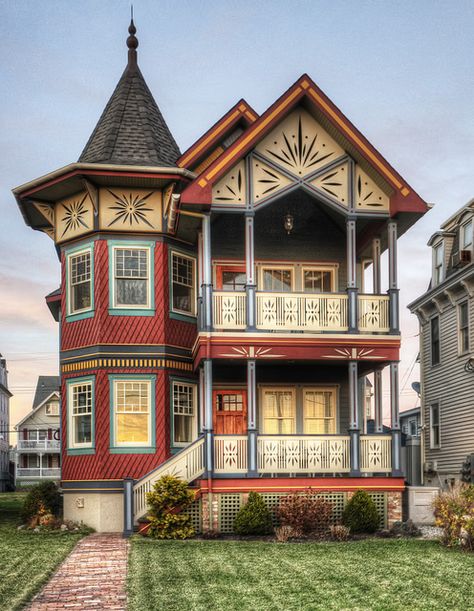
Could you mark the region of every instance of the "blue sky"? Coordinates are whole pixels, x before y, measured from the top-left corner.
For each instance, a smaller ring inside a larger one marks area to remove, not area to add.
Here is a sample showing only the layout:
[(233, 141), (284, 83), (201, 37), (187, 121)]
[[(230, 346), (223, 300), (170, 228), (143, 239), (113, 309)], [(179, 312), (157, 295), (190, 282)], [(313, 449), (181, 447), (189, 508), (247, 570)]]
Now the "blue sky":
[[(160, 1), (135, 0), (134, 9), (139, 41), (139, 65), (182, 151), (243, 96), (260, 114), (305, 71), (324, 91), (426, 201), (436, 203), (435, 208), (400, 240), (400, 278), (404, 343), (401, 368), (403, 408), (413, 407), (416, 397), (410, 391), (410, 380), (417, 377), (416, 367), (408, 378), (417, 350), (417, 320), (403, 308), (427, 287), (430, 271), (430, 253), (425, 243), (441, 222), (474, 196), (474, 54), (472, 50), (474, 7), (472, 0), (323, 1), (319, 0), (255, 1), (204, 0)], [(0, 200), (2, 224), (0, 279), (0, 350), (9, 362), (13, 423), (30, 407), (37, 375), (57, 373), (57, 329), (44, 302), (44, 295), (59, 286), (59, 267), (52, 241), (25, 226), (10, 189), (77, 159), (125, 66), (130, 3), (122, 0), (0, 1), (1, 6), (1, 117)]]

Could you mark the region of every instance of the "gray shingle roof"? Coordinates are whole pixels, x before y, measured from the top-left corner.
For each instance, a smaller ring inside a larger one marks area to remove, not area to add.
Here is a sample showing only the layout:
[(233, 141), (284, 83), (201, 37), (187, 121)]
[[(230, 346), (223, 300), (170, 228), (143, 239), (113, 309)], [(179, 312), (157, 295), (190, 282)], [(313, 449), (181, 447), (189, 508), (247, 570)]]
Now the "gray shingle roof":
[(121, 165), (165, 166), (175, 167), (180, 151), (136, 63), (136, 51), (132, 49), (132, 62), (129, 55), (129, 62), (123, 74), (103, 112), (89, 140), (79, 158), (79, 162), (99, 163)]
[(34, 409), (39, 405), (50, 395), (55, 391), (59, 392), (60, 388), (60, 376), (39, 376), (38, 379), (35, 395), (34, 397), (32, 409)]

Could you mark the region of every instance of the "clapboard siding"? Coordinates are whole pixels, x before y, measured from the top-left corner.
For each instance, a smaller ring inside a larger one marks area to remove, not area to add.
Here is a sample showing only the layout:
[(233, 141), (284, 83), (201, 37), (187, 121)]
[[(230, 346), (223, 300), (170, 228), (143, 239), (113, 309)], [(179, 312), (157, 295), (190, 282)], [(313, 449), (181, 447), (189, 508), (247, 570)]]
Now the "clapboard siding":
[[(474, 450), (474, 373), (464, 370), (468, 355), (459, 355), (458, 304), (464, 300), (460, 299), (455, 305), (447, 305), (440, 314), (440, 365), (431, 367), (431, 349), (430, 320), (421, 326), (421, 357), (423, 392), (423, 402), (425, 429), (426, 461), (437, 461), (439, 473), (457, 475), (466, 456)], [(430, 406), (435, 403), (440, 403), (440, 431), (441, 447), (437, 449), (430, 449)], [(473, 299), (469, 298), (470, 341), (473, 342), (472, 331), (474, 327), (474, 312)]]

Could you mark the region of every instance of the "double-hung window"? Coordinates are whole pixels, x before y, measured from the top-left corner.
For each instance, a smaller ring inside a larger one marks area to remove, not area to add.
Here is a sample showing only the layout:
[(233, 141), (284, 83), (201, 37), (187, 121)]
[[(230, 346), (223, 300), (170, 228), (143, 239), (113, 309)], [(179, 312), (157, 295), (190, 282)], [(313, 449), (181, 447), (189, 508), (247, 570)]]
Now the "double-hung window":
[(468, 352), (470, 343), (469, 340), (469, 301), (465, 301), (460, 303), (458, 307), (458, 323), (459, 351), (460, 354), (464, 354)]
[(86, 314), (93, 311), (93, 264), (92, 247), (91, 246), (71, 252), (66, 255), (67, 275), (67, 316), (73, 316)]
[(153, 295), (153, 274), (152, 247), (148, 244), (115, 244), (110, 248), (109, 255), (112, 260), (111, 282), (112, 286), (111, 297), (111, 314), (115, 308), (120, 314), (124, 310), (132, 310), (136, 312), (149, 312), (154, 308)]
[(129, 452), (154, 451), (155, 441), (154, 420), (154, 386), (155, 376), (125, 376), (111, 376), (111, 450)]
[(430, 449), (436, 449), (440, 447), (440, 413), (439, 404), (435, 403), (430, 406)]
[(302, 272), (303, 276), (303, 291), (313, 293), (329, 293), (334, 291), (334, 269), (315, 268), (311, 267), (312, 268), (303, 268)]
[(172, 381), (173, 436), (172, 445), (176, 447), (183, 446), (190, 443), (196, 438), (197, 432), (197, 388), (196, 384), (179, 381)]
[(436, 365), (440, 363), (440, 337), (439, 318), (440, 317), (436, 316), (431, 319), (430, 323), (431, 355), (431, 364), (432, 366)]
[(273, 268), (267, 267), (263, 267), (261, 272), (262, 276), (262, 290), (269, 292), (291, 292), (293, 288), (293, 268), (277, 267)]
[(196, 264), (194, 258), (177, 252), (171, 252), (172, 291), (172, 311), (186, 315), (193, 316), (196, 314), (195, 282), (195, 270)]
[(433, 253), (434, 261), (434, 284), (439, 285), (443, 281), (444, 269), (444, 246), (442, 242), (434, 247), (434, 255)]
[(472, 250), (473, 242), (473, 221), (469, 220), (461, 226), (460, 247), (461, 250)]
[(85, 450), (94, 448), (94, 378), (78, 378), (67, 381), (68, 432), (68, 450)]

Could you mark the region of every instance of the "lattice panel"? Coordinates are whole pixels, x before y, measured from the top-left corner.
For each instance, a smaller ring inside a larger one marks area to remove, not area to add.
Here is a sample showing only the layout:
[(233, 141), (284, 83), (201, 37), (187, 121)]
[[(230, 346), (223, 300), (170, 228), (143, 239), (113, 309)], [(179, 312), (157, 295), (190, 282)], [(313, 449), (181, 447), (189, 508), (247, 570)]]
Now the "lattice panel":
[(338, 203), (347, 208), (348, 207), (349, 193), (349, 164), (346, 162), (329, 170), (325, 173), (320, 175), (309, 183), (310, 184), (321, 191), (326, 195), (338, 201)]
[(355, 199), (356, 208), (361, 210), (382, 211), (388, 211), (389, 207), (389, 198), (375, 182), (372, 178), (371, 178), (358, 166), (356, 166), (355, 191), (354, 195)]
[(245, 204), (246, 178), (245, 161), (241, 161), (220, 180), (213, 186), (212, 193), (213, 203), (220, 204)]
[(385, 528), (387, 523), (387, 497), (386, 493), (380, 492), (382, 493), (369, 493), (369, 494), (373, 500), (376, 506), (378, 512), (381, 517), (380, 524), (380, 528)]
[(282, 492), (281, 494), (273, 493), (262, 493), (261, 496), (265, 503), (272, 513), (272, 522), (274, 527), (279, 526), (279, 521), (276, 514), (276, 509), (278, 506), (281, 498), (285, 496)]
[(260, 159), (253, 159), (252, 165), (253, 171), (253, 196), (255, 203), (257, 203), (265, 199), (274, 195), (286, 187), (292, 184), (293, 181), (277, 170), (261, 161)]
[(219, 516), (220, 532), (224, 534), (233, 532), (233, 523), (238, 512), (242, 505), (242, 498), (241, 494), (221, 494), (219, 497)]
[[(336, 524), (341, 522), (343, 512), (346, 502), (346, 495), (342, 492), (337, 492), (331, 493), (318, 493), (311, 496), (314, 498), (321, 498), (331, 503), (333, 507), (333, 511), (332, 515), (331, 524)], [(279, 494), (275, 493), (263, 493), (260, 495), (272, 513), (272, 519), (274, 527), (278, 526), (279, 522), (276, 514), (276, 510), (281, 499), (286, 495), (283, 493)]]
[(192, 504), (187, 510), (185, 514), (191, 516), (192, 524), (195, 530), (196, 534), (202, 534), (202, 504), (200, 498), (195, 501)]

